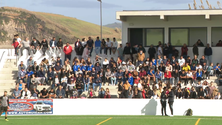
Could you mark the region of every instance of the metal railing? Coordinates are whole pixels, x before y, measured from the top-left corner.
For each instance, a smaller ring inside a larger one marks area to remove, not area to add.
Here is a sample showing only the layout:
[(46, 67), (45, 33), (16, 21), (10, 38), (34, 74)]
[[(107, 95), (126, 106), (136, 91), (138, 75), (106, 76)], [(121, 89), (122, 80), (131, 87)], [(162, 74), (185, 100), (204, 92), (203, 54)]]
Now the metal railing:
[(1, 63), (3, 56), (5, 52), (5, 50), (2, 54), (1, 58), (0, 59), (0, 63)]

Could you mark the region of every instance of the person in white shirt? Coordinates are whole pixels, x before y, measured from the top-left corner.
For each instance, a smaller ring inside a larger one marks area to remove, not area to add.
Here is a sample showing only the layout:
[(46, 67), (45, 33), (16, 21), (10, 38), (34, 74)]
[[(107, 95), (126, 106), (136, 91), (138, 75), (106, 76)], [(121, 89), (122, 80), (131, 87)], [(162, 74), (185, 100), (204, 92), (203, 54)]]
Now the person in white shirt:
[(182, 55), (179, 60), (178, 58), (178, 60), (180, 67), (183, 67), (185, 64), (185, 60)]
[(198, 63), (196, 67), (196, 70), (201, 69), (202, 69), (202, 66)]
[(135, 66), (133, 65), (131, 61), (130, 61), (128, 66), (128, 70), (129, 72), (133, 72), (135, 70)]
[(107, 68), (109, 64), (109, 62), (107, 58), (105, 58), (105, 60), (103, 62), (103, 68)]
[(166, 71), (172, 72), (172, 64), (171, 66), (169, 62), (166, 67)]
[(111, 55), (112, 45), (111, 40), (110, 42), (109, 38), (107, 38), (106, 47), (105, 53), (107, 56), (107, 50), (111, 51), (110, 52), (110, 56)]
[(82, 41), (82, 46), (85, 47), (86, 43), (85, 38), (83, 38)]
[(24, 91), (22, 91), (22, 95), (21, 99), (30, 99), (31, 95), (31, 93), (26, 87)]
[(28, 37), (23, 41), (21, 43), (21, 48), (22, 46), (21, 51), (21, 56), (23, 56), (23, 50), (26, 49), (28, 50), (28, 54), (30, 55), (30, 50), (31, 52), (30, 47), (30, 42)]
[(192, 86), (193, 80), (193, 75), (191, 71), (189, 69), (186, 75), (187, 76), (187, 80), (185, 81), (186, 83), (185, 82), (186, 86), (190, 80)]
[(54, 36), (50, 42), (50, 46), (52, 54), (53, 52), (54, 54), (57, 47), (57, 42), (55, 37)]
[(112, 51), (114, 55), (115, 55), (118, 45), (118, 41), (117, 43), (115, 36), (113, 39), (112, 46)]
[(17, 41), (20, 45), (21, 44), (21, 40), (22, 41), (18, 34), (17, 35)]

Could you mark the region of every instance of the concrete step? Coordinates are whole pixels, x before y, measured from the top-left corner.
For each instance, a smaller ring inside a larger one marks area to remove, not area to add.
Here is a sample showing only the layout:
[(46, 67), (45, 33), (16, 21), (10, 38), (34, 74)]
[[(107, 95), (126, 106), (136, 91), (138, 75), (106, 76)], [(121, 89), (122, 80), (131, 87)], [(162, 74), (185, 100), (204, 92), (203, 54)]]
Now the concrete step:
[(18, 71), (18, 67), (14, 67), (12, 68), (4, 68), (0, 69), (0, 71), (7, 71), (5, 70), (12, 71)]
[(1, 78), (0, 83), (0, 84), (3, 83), (14, 83), (14, 84), (18, 81), (16, 80), (2, 80)]
[(0, 79), (3, 80), (16, 80), (17, 78), (17, 76), (15, 76), (7, 74), (0, 74)]
[(17, 73), (18, 75), (18, 71), (16, 70), (10, 70), (7, 68), (8, 69), (0, 70), (0, 74), (12, 74), (18, 76)]

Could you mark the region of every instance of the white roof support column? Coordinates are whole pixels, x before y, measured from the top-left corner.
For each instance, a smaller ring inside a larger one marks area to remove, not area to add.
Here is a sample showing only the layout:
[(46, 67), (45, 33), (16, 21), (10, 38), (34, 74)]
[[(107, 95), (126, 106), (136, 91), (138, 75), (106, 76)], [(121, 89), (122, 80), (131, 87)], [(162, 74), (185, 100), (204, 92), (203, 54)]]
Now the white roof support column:
[(213, 27), (209, 26), (207, 28), (207, 42), (211, 47), (212, 41), (212, 37), (211, 39), (212, 34), (211, 30), (212, 28)]
[(169, 41), (169, 27), (165, 27), (164, 30), (164, 43), (166, 43), (166, 45)]
[(207, 14), (205, 15), (205, 19), (210, 20), (210, 16), (211, 15)]

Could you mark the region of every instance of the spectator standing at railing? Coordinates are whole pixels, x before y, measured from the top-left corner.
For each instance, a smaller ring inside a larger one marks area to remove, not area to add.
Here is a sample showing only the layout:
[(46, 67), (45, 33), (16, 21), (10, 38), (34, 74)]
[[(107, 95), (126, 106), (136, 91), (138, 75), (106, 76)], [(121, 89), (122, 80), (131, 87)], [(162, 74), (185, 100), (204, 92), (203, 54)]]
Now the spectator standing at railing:
[(181, 48), (181, 54), (185, 60), (187, 59), (188, 49), (186, 44), (184, 44)]
[(98, 55), (100, 51), (101, 47), (101, 42), (99, 38), (98, 36), (95, 42), (95, 51), (96, 55)]
[(27, 36), (26, 40), (22, 41), (21, 44), (21, 56), (23, 56), (23, 51), (24, 49), (28, 50), (28, 55), (30, 55), (30, 42)]
[(129, 43), (126, 43), (126, 47), (125, 45), (123, 52), (124, 60), (127, 61), (128, 59), (132, 59), (131, 58), (132, 51), (130, 45), (129, 47)]
[(212, 49), (208, 43), (207, 46), (204, 50), (204, 54), (207, 60), (208, 64), (209, 65), (212, 61), (212, 56), (213, 52)]
[(199, 51), (197, 43), (196, 42), (193, 46), (193, 56), (195, 56), (195, 54), (198, 58), (199, 54)]
[(55, 51), (57, 47), (57, 42), (55, 37), (54, 36), (50, 42), (51, 53), (52, 52), (51, 54), (55, 53)]
[(94, 42), (91, 37), (89, 37), (87, 42), (89, 53), (90, 58), (92, 53), (93, 49), (93, 46)]
[(39, 50), (40, 42), (34, 37), (32, 42), (31, 43), (31, 49), (33, 52), (33, 54), (35, 54), (37, 50), (38, 48)]
[(106, 44), (105, 39), (102, 39), (101, 44), (100, 50), (100, 54), (102, 54), (102, 48), (104, 51), (104, 55), (106, 51)]
[(82, 50), (80, 49), (83, 49), (82, 43), (81, 43), (80, 39), (77, 39), (77, 40), (74, 45), (76, 54), (79, 58), (82, 56)]
[(115, 55), (118, 45), (118, 41), (117, 43), (115, 36), (113, 39), (112, 46), (112, 51), (114, 55)]
[(44, 57), (47, 49), (48, 51), (48, 43), (46, 39), (44, 38), (40, 45), (40, 49), (42, 49), (43, 55)]
[(71, 47), (67, 41), (66, 45), (63, 50), (65, 54), (65, 61), (68, 57), (69, 60), (71, 60), (72, 49), (72, 45)]
[(57, 47), (60, 52), (62, 51), (63, 47), (63, 45), (62, 38), (59, 38), (59, 41), (57, 43)]

